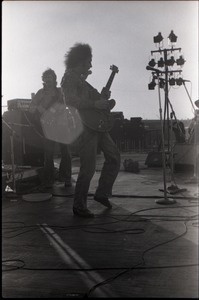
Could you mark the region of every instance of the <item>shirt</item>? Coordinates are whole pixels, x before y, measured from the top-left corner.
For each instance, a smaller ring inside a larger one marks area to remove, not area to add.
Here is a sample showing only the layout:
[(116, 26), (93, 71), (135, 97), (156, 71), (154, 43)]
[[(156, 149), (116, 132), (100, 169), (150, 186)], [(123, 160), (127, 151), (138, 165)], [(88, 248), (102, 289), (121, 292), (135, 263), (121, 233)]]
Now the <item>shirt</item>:
[(61, 85), (66, 105), (71, 105), (79, 110), (88, 109), (94, 109), (95, 105), (95, 101), (99, 100), (100, 98), (100, 93), (87, 82), (82, 78), (73, 70), (69, 69), (68, 71), (67, 69), (62, 80)]

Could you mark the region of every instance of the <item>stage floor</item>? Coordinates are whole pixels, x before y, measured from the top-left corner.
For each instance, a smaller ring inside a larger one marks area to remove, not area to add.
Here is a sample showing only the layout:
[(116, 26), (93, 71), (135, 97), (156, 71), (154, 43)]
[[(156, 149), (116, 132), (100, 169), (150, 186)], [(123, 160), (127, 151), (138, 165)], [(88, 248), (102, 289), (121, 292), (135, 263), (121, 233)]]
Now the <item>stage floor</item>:
[[(88, 200), (88, 208), (95, 213), (95, 219), (83, 219), (73, 216), (72, 211), (74, 188), (64, 188), (62, 184), (55, 183), (53, 189), (48, 191), (53, 196), (44, 201), (34, 195), (31, 201), (24, 200), (23, 196), (13, 197), (4, 195), (2, 201), (2, 255), (3, 261), (2, 284), (2, 298), (80, 298), (87, 297), (112, 298), (116, 297), (127, 298), (198, 298), (198, 185), (191, 180), (192, 174), (183, 172), (174, 173), (175, 185), (183, 191), (173, 195), (166, 194), (171, 203), (159, 205), (158, 200), (164, 199), (164, 192), (160, 191), (164, 188), (162, 168), (148, 168), (144, 163), (147, 157), (147, 153), (126, 153), (121, 155), (121, 168), (113, 189), (113, 196), (110, 200), (114, 206), (110, 211), (92, 199), (103, 163), (103, 157), (99, 154), (95, 174), (91, 183)], [(127, 157), (139, 162), (140, 173), (129, 173), (124, 171), (123, 162)], [(79, 160), (75, 159), (73, 163), (73, 179), (77, 178)], [(171, 185), (170, 171), (166, 170), (167, 188)]]

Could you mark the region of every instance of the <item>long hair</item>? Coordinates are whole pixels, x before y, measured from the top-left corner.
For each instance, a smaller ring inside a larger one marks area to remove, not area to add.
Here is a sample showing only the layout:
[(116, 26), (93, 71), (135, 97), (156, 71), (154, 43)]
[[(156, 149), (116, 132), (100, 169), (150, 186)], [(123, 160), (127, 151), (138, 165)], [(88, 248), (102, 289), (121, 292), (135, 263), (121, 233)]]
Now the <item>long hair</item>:
[(80, 63), (86, 60), (87, 58), (92, 57), (92, 48), (87, 44), (77, 43), (72, 47), (71, 47), (69, 51), (65, 54), (65, 61), (64, 61), (66, 68), (73, 68), (77, 66)]

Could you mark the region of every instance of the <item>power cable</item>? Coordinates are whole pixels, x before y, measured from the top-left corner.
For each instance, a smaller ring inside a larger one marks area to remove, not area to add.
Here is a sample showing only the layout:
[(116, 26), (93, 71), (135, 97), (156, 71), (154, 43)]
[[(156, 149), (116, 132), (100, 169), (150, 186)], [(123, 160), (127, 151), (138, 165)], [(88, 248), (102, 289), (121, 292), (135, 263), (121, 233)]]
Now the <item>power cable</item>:
[[(171, 242), (183, 236), (187, 233), (187, 229), (186, 222), (184, 222), (185, 226), (185, 231), (180, 235), (172, 239), (162, 243), (149, 248), (150, 249), (145, 250), (142, 255), (142, 262), (139, 263), (134, 266), (127, 269), (119, 273), (118, 274), (108, 278), (105, 280), (95, 285), (86, 293), (86, 297), (89, 297), (94, 291), (95, 290), (101, 286), (103, 286), (122, 276), (123, 275), (128, 273), (132, 271), (133, 270), (137, 269), (139, 265), (145, 264), (145, 262), (144, 257), (146, 253), (156, 248)], [(195, 266), (198, 265), (197, 263)]]
[[(84, 296), (89, 297), (93, 293), (95, 289), (107, 284), (128, 273), (133, 270), (144, 269), (154, 269), (167, 268), (171, 268), (194, 267), (199, 265), (197, 264), (180, 265), (168, 266), (162, 266), (152, 267), (140, 266), (145, 264), (144, 255), (145, 257), (146, 253), (156, 248), (174, 241), (185, 235), (187, 232), (187, 222), (192, 220), (198, 216), (194, 215), (187, 218), (185, 222), (183, 217), (185, 227), (185, 231), (181, 234), (169, 240), (159, 244), (151, 247), (143, 251), (141, 261), (136, 265), (129, 268), (122, 267), (112, 268), (96, 268), (86, 269), (82, 268), (76, 269), (72, 268), (60, 269), (51, 269), (53, 268), (43, 269), (29, 268), (25, 267), (25, 262), (22, 260), (3, 260), (3, 267), (8, 269), (4, 269), (3, 271), (11, 271), (20, 269), (33, 271), (36, 270), (45, 271), (54, 270), (61, 271), (59, 270), (66, 271), (80, 271), (87, 272), (85, 271), (108, 270), (124, 270), (116, 275), (110, 277), (103, 281), (93, 286)], [(157, 207), (139, 210), (130, 214), (126, 216), (122, 220), (118, 220), (115, 222), (120, 222), (125, 221), (131, 216), (136, 214), (140, 212), (157, 209), (165, 209), (172, 208), (172, 209), (189, 207), (196, 207), (196, 205), (187, 205), (189, 206), (165, 207)], [(194, 227), (198, 227), (198, 222), (193, 222), (192, 225)], [(149, 218), (150, 215), (135, 215), (138, 217), (142, 217), (144, 216)], [(96, 224), (89, 224), (85, 225), (90, 227), (92, 225), (96, 226)], [(11, 263), (17, 263), (21, 264), (18, 266)], [(115, 232), (116, 233), (120, 231), (111, 231), (111, 233)], [(143, 233), (143, 231), (139, 231), (136, 233)], [(20, 224), (25, 224), (22, 222), (17, 222)], [(62, 229), (67, 229), (64, 227), (60, 227)], [(166, 216), (158, 216), (159, 218)], [(164, 219), (160, 221), (166, 221)], [(101, 224), (107, 224), (106, 222)], [(58, 230), (59, 226), (56, 227)], [(115, 223), (114, 221), (110, 223)], [(154, 217), (154, 215), (150, 216)], [(173, 219), (170, 220), (173, 221)], [(71, 230), (71, 225), (70, 228)]]
[(8, 271), (13, 271), (21, 269), (29, 271), (64, 271), (87, 272), (98, 271), (103, 270), (101, 271), (118, 270), (123, 270), (123, 271), (115, 275), (110, 277), (99, 283), (95, 285), (86, 293), (85, 292), (85, 297), (89, 297), (94, 291), (95, 290), (101, 286), (108, 284), (120, 277), (134, 270), (138, 270), (159, 269), (184, 268), (191, 267), (195, 267), (199, 265), (197, 264), (172, 265), (164, 266), (141, 266), (146, 263), (144, 257), (146, 253), (156, 248), (161, 246), (172, 242), (178, 239), (183, 236), (187, 233), (187, 226), (185, 221), (184, 223), (185, 227), (185, 231), (180, 235), (167, 241), (151, 247), (143, 251), (142, 255), (141, 262), (129, 268), (130, 267), (117, 267), (95, 268), (60, 268), (62, 269), (56, 268), (34, 268), (26, 267), (24, 261), (19, 259), (5, 260), (2, 261), (3, 272)]
[[(184, 205), (182, 206), (161, 207), (156, 207), (138, 210), (127, 215), (109, 215), (109, 218), (113, 218), (115, 221), (104, 222), (95, 224), (74, 225), (70, 226), (64, 226), (48, 225), (52, 228), (54, 228), (58, 230), (72, 230), (81, 229), (81, 230), (89, 232), (88, 228), (97, 229), (97, 232), (93, 231), (95, 230), (90, 230), (91, 233), (114, 233), (124, 232), (128, 232), (132, 234), (134, 230), (134, 234), (142, 233), (144, 232), (142, 228), (122, 230), (115, 230), (105, 229), (97, 227), (98, 226), (111, 225), (122, 222), (147, 222), (155, 219), (151, 219), (151, 217), (159, 217), (154, 220), (159, 221), (186, 221), (195, 220), (195, 218), (199, 215), (194, 215), (189, 217), (185, 216), (173, 216), (175, 215), (170, 216), (160, 215), (156, 216), (152, 215), (142, 215), (144, 214), (139, 215), (138, 213), (152, 210), (166, 209), (170, 208), (175, 209), (180, 208), (184, 208), (199, 207), (196, 205)], [(38, 225), (25, 225), (24, 222), (3, 222), (2, 225), (9, 224), (22, 224), (22, 226), (14, 227), (16, 228), (11, 227), (7, 227), (3, 226), (2, 229), (4, 230), (8, 230), (10, 229), (9, 233), (11, 233), (24, 229), (29, 229), (27, 230), (11, 236), (3, 236), (6, 238), (14, 238), (18, 236), (34, 230), (38, 229)], [(140, 217), (144, 218), (146, 219), (138, 220), (128, 220), (128, 219), (133, 216)], [(123, 218), (118, 220), (117, 216), (122, 216)], [(165, 217), (168, 218), (168, 217), (171, 219), (165, 219)], [(100, 219), (100, 216), (97, 217)]]
[[(84, 272), (102, 271), (117, 270), (129, 270), (129, 267), (106, 267), (86, 268), (37, 268), (25, 267), (25, 265), (26, 265), (24, 261), (20, 259), (9, 259), (7, 260), (3, 260), (2, 263), (3, 268), (2, 272), (18, 270), (20, 269), (30, 271), (65, 271)], [(194, 267), (199, 265), (199, 264), (185, 264), (181, 265), (174, 265), (154, 266), (145, 266), (135, 267), (132, 269), (136, 270), (140, 270), (159, 269), (182, 268), (189, 267)]]

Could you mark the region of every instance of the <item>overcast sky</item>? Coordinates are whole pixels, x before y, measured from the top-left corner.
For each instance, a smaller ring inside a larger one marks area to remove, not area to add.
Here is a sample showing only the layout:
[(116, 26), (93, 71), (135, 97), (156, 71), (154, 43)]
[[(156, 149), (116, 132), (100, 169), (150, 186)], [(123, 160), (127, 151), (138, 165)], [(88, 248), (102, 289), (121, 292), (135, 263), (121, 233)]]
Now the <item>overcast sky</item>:
[[(112, 96), (117, 103), (113, 111), (122, 111), (125, 118), (138, 117), (145, 119), (159, 119), (159, 108), (158, 89), (148, 91), (148, 84), (151, 80), (151, 72), (145, 69), (151, 58), (151, 51), (158, 49), (153, 42), (153, 37), (161, 32), (164, 39), (163, 49), (169, 47), (167, 38), (171, 30), (178, 36), (176, 47), (182, 48), (181, 53), (175, 51), (175, 57), (184, 56), (185, 61), (182, 74), (183, 78), (191, 81), (186, 83), (187, 90), (193, 102), (198, 99), (198, 1), (3, 1), (2, 6), (2, 40), (3, 44), (2, 61), (2, 105), (6, 105), (8, 100), (16, 98), (31, 98), (31, 93), (35, 92), (42, 87), (41, 74), (49, 67), (54, 69), (57, 75), (59, 85), (65, 69), (64, 64), (64, 55), (75, 42), (89, 43), (93, 51), (93, 64), (92, 73), (87, 80), (100, 91), (106, 83), (111, 72), (110, 65), (115, 64), (119, 69), (119, 73), (115, 77), (111, 88)], [(193, 118), (194, 114), (189, 98), (183, 85), (169, 88), (169, 97), (177, 118), (182, 119)], [(164, 102), (164, 91), (161, 91), (162, 106)], [(154, 59), (160, 59), (157, 54)]]

